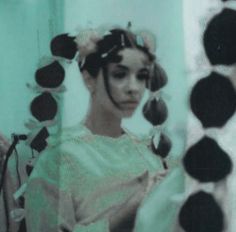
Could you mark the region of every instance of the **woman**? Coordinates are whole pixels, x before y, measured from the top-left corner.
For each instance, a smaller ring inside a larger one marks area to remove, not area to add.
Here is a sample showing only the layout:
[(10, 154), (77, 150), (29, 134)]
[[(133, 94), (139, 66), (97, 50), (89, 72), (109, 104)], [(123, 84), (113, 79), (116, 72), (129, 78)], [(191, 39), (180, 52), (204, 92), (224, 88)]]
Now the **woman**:
[(146, 86), (149, 85), (154, 63), (154, 56), (150, 51), (149, 47), (128, 30), (114, 29), (100, 37), (92, 33), (88, 37), (88, 44), (81, 40), (81, 36), (76, 39), (79, 50), (79, 66), (85, 83), (90, 93), (90, 107), (85, 119), (76, 126), (63, 130), (57, 137), (49, 141), (49, 148), (41, 156), (31, 176), (26, 193), (26, 219), (28, 231), (37, 232), (42, 231), (46, 232), (59, 231), (97, 231), (132, 231), (137, 210), (146, 194), (151, 190), (153, 185), (161, 180), (167, 173), (162, 171), (161, 161), (147, 147), (147, 143), (132, 134), (121, 126), (122, 119), (133, 115), (142, 98)]

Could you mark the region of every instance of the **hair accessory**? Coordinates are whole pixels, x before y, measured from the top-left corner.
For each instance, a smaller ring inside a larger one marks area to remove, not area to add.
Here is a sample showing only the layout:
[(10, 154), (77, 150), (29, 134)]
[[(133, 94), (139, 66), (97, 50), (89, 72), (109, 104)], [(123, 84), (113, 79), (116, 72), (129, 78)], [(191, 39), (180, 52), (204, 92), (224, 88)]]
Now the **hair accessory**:
[(155, 53), (156, 49), (156, 40), (155, 35), (148, 31), (139, 31), (141, 32), (137, 32), (137, 33), (143, 40), (144, 45), (143, 46), (147, 47), (150, 51), (151, 53)]
[(127, 24), (127, 30), (130, 30), (132, 25), (131, 21), (130, 20)]
[(149, 137), (153, 137), (156, 133), (159, 133), (161, 128), (163, 129), (163, 126), (161, 125), (156, 125), (158, 126), (153, 126), (149, 131)]
[(156, 150), (160, 141), (161, 133), (161, 131), (159, 130), (157, 131), (156, 132), (153, 136), (152, 139), (152, 144)]
[(163, 123), (164, 123), (167, 118), (168, 114), (168, 110), (165, 103), (161, 98), (158, 100), (154, 99), (147, 101), (143, 108), (143, 114), (146, 119), (153, 125), (155, 126), (160, 125)]
[(150, 73), (152, 74), (151, 76), (150, 85), (147, 87), (149, 88), (151, 92), (153, 92), (157, 91), (162, 88), (167, 84), (168, 80), (167, 75), (165, 71), (158, 63), (154, 63), (151, 68), (152, 72)]
[(55, 88), (46, 88), (36, 85), (35, 86), (29, 83), (26, 83), (27, 88), (28, 88), (37, 93), (47, 92), (51, 92), (53, 94), (62, 93), (66, 91), (66, 87), (63, 85), (60, 86)]
[(74, 40), (77, 45), (77, 47), (79, 51), (79, 57), (82, 58), (86, 57), (87, 55), (92, 53), (96, 51), (97, 46), (96, 43), (104, 37), (100, 35), (98, 31), (91, 29), (87, 30), (85, 30), (80, 32), (75, 38), (75, 40)]
[(163, 159), (167, 157), (169, 152), (170, 152), (172, 143), (171, 144), (171, 140), (163, 133), (160, 133), (160, 135), (158, 139), (160, 140), (156, 141), (155, 140), (155, 136), (152, 140), (151, 147), (153, 152), (163, 158)]
[(144, 45), (144, 41), (142, 37), (140, 36), (142, 35), (136, 35), (136, 41), (137, 45), (141, 46), (142, 48)]
[(124, 47), (125, 46), (124, 35), (125, 34), (121, 34), (121, 46)]
[(74, 42), (75, 37), (74, 36), (70, 36), (67, 34), (62, 34), (53, 38), (50, 45), (51, 51), (54, 56), (62, 57), (70, 60), (74, 58), (77, 51), (77, 47), (75, 41)]
[(108, 52), (102, 54), (101, 57), (104, 58), (108, 56), (110, 52), (111, 53), (116, 47), (117, 49), (117, 45), (113, 46)]
[[(149, 99), (145, 104), (143, 108), (143, 114), (146, 119), (154, 126), (150, 133), (151, 137), (151, 142), (150, 146), (154, 154), (160, 156), (163, 164), (164, 169), (168, 169), (167, 163), (165, 159), (169, 153), (171, 149), (172, 145), (171, 141), (168, 136), (163, 133), (163, 128), (160, 126), (166, 121), (168, 114), (168, 109), (164, 101), (163, 101), (161, 88), (167, 84), (167, 76), (163, 68), (157, 63), (153, 63), (151, 67), (151, 74), (149, 82), (147, 82), (147, 87), (149, 90)], [(151, 40), (148, 42), (146, 35), (146, 44), (151, 44)], [(136, 37), (137, 41), (141, 40), (138, 35)], [(143, 37), (140, 38), (144, 38), (146, 34), (143, 33)]]
[(85, 57), (80, 60), (82, 61), (79, 61), (80, 70), (81, 68), (82, 70), (86, 62), (86, 57)]
[(55, 119), (51, 120), (47, 120), (42, 122), (39, 122), (35, 120), (31, 119), (29, 119), (29, 121), (24, 124), (27, 128), (31, 130), (34, 129), (44, 127), (48, 127), (56, 125), (57, 121)]
[(161, 98), (162, 94), (162, 92), (160, 89), (159, 91), (151, 92), (150, 93), (150, 99), (156, 99), (157, 101)]
[[(146, 31), (139, 32), (138, 34), (131, 31), (131, 22), (129, 22), (127, 26), (127, 31), (120, 34), (120, 40), (118, 39), (113, 40), (109, 41), (110, 47), (105, 48), (105, 47), (101, 49), (100, 54), (100, 58), (105, 58), (116, 48), (120, 46), (124, 48), (127, 44), (133, 47), (137, 47), (137, 45), (141, 47), (146, 47), (152, 55), (155, 51), (155, 37)], [(91, 29), (82, 31), (76, 36), (74, 41), (77, 45), (78, 51), (79, 51), (78, 60), (80, 68), (81, 69), (83, 68), (86, 62), (85, 58), (89, 55), (96, 52), (98, 50), (97, 43), (103, 39), (103, 38), (112, 36), (113, 33), (117, 33), (117, 31), (121, 31), (124, 29), (112, 29), (111, 27), (110, 31), (106, 30), (105, 32), (101, 30), (97, 29), (98, 30)]]
[(66, 58), (65, 58), (58, 56), (44, 56), (40, 58), (37, 64), (38, 69), (40, 69), (47, 66), (51, 65), (53, 63), (57, 63), (62, 66), (62, 64), (71, 64), (72, 61)]
[(49, 93), (47, 92), (43, 92), (43, 93), (36, 97), (32, 102), (30, 106), (30, 109), (33, 116), (39, 121), (51, 120), (56, 116), (58, 109), (57, 103), (53, 96)]

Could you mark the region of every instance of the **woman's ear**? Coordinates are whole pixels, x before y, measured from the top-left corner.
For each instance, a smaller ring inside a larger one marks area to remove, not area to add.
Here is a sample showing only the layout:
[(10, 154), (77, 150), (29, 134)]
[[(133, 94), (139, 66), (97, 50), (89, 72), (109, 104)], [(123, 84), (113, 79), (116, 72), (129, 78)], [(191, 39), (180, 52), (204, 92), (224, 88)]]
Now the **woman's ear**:
[(88, 71), (84, 70), (82, 73), (83, 79), (86, 86), (90, 93), (91, 94), (93, 94), (95, 90), (95, 86), (96, 78), (94, 78), (94, 77), (90, 75)]

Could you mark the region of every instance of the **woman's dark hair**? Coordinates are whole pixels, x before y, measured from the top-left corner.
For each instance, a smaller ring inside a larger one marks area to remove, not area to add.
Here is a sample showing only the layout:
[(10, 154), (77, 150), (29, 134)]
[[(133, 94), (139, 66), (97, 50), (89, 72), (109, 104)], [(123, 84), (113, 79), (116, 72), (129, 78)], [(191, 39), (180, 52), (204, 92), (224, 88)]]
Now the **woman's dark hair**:
[(122, 57), (118, 55), (118, 52), (125, 48), (135, 48), (145, 53), (150, 61), (150, 62), (154, 61), (155, 57), (153, 54), (151, 54), (147, 47), (138, 45), (136, 41), (136, 36), (130, 32), (122, 29), (114, 29), (109, 32), (111, 33), (104, 36), (103, 39), (97, 42), (97, 50), (93, 53), (92, 53), (87, 56), (86, 55), (86, 60), (82, 67), (81, 63), (79, 63), (80, 71), (86, 70), (90, 73), (89, 74), (95, 77), (98, 75), (99, 70), (109, 63), (114, 62), (120, 62), (122, 59)]

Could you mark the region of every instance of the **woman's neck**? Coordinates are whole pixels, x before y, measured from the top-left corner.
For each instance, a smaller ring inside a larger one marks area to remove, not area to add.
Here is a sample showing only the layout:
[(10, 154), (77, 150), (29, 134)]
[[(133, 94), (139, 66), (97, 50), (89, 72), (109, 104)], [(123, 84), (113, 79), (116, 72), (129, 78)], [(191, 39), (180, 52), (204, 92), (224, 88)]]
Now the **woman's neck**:
[(86, 126), (92, 133), (105, 136), (116, 138), (122, 135), (123, 131), (121, 127), (121, 118), (116, 117), (113, 115), (98, 109), (96, 110), (94, 110), (91, 108), (88, 113), (85, 120), (85, 124)]

